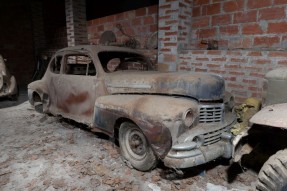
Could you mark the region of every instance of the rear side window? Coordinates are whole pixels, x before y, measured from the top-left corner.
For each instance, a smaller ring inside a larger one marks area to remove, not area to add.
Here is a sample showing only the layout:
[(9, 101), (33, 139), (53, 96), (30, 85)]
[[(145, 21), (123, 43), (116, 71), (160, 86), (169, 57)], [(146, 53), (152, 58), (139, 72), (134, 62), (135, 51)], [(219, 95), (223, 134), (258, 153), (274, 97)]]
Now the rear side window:
[(69, 75), (80, 75), (91, 76), (95, 76), (96, 74), (96, 69), (94, 64), (92, 60), (89, 56), (85, 55), (67, 55), (65, 58), (64, 72), (62, 73)]
[(60, 73), (61, 65), (62, 56), (56, 56), (51, 62), (51, 68), (50, 68), (52, 72), (58, 74)]

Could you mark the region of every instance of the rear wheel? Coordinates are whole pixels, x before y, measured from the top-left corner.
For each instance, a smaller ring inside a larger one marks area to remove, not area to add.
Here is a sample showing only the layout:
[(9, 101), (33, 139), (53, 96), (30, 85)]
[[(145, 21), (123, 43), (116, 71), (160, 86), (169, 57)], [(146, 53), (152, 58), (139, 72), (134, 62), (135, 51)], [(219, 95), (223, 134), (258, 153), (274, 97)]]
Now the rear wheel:
[(257, 182), (256, 189), (262, 191), (286, 191), (287, 189), (287, 149), (283, 150), (280, 150), (275, 154), (270, 157), (264, 164), (259, 173)]
[(121, 153), (123, 157), (127, 162), (128, 163), (130, 163), (132, 167), (141, 171), (147, 171), (151, 170), (155, 167), (157, 163), (157, 159), (153, 152), (153, 151), (144, 135), (137, 125), (134, 124), (129, 122), (125, 122), (121, 124), (119, 132), (119, 141)]

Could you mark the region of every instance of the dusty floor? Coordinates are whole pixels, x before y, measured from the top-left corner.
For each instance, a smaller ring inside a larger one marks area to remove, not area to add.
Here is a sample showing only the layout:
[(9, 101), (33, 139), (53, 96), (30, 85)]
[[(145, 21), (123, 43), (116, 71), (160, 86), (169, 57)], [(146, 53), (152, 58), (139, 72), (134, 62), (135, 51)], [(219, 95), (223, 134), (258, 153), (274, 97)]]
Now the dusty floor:
[(230, 168), (227, 161), (223, 161), (219, 160), (197, 168), (189, 169), (184, 176), (170, 180), (167, 175), (168, 170), (161, 164), (153, 171), (144, 173), (130, 168), (125, 165), (121, 159), (118, 147), (110, 140), (105, 136), (93, 133), (78, 125), (62, 118), (39, 114), (32, 109), (26, 99), (26, 92), (22, 91), (18, 102), (13, 103), (8, 100), (0, 100), (0, 107), (0, 188), (1, 191), (20, 190), (84, 190), (88, 191), (93, 190), (98, 190), (103, 191), (108, 190), (161, 191), (178, 190), (203, 191), (207, 190), (212, 191), (245, 191), (254, 190), (254, 186), (256, 178), (256, 173), (249, 171), (242, 172), (241, 168)]

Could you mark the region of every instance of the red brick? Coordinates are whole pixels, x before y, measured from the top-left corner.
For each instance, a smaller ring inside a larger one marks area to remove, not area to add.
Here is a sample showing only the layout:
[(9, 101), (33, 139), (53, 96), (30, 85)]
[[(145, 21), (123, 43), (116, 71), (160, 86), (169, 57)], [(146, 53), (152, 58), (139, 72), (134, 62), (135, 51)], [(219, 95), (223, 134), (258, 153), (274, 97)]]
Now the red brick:
[(244, 0), (234, 0), (232, 1), (224, 2), (223, 6), (223, 10), (226, 12), (233, 12), (242, 11), (244, 7)]
[(179, 22), (176, 20), (169, 20), (164, 23), (167, 25), (169, 25), (174, 24)]
[(224, 57), (220, 57), (222, 58), (212, 58), (212, 62), (213, 61), (225, 62), (226, 60), (226, 58)]
[(158, 5), (155, 5), (148, 7), (148, 15), (157, 14), (158, 12)]
[(166, 20), (171, 18), (171, 15), (164, 15), (166, 16), (162, 16), (158, 18), (159, 21), (164, 20), (162, 21), (166, 21)]
[(137, 9), (135, 12), (136, 17), (143, 16), (147, 15), (146, 14), (146, 8), (145, 7), (143, 8)]
[(209, 26), (209, 17), (202, 17), (200, 18), (194, 18), (192, 22), (192, 28), (206, 27)]
[(260, 60), (255, 60), (254, 63), (257, 64), (271, 64), (271, 60), (267, 59), (258, 59)]
[(193, 0), (193, 4), (194, 6), (199, 5), (208, 4), (209, 2), (209, 0)]
[(242, 82), (248, 84), (256, 85), (257, 84), (257, 80), (245, 79), (243, 79)]
[(232, 56), (242, 56), (241, 52), (239, 51), (227, 51), (226, 54)]
[(287, 0), (274, 0), (274, 5), (276, 5), (287, 4)]
[(230, 75), (241, 76), (245, 75), (245, 73), (240, 71), (230, 71), (229, 73)]
[(247, 24), (243, 25), (242, 30), (242, 34), (247, 35), (262, 34), (263, 31), (262, 30), (260, 25), (256, 23), (254, 24)]
[(169, 9), (165, 11), (165, 14), (170, 14), (179, 12), (178, 11), (178, 9)]
[(279, 22), (277, 23), (269, 23), (268, 26), (268, 33), (277, 33), (275, 34), (282, 33), (287, 33), (287, 22)]
[(247, 7), (249, 9), (256, 9), (266, 7), (268, 7), (272, 5), (272, 0), (248, 0)]
[(136, 18), (132, 20), (132, 25), (135, 26), (141, 26), (142, 24), (142, 18)]
[(200, 57), (195, 59), (198, 61), (209, 61), (209, 58), (204, 58)]
[(220, 33), (224, 35), (233, 35), (238, 34), (239, 30), (239, 29), (238, 25), (230, 26), (231, 25), (227, 26), (220, 27)]
[(165, 26), (163, 27), (159, 27), (159, 30), (170, 30), (172, 28), (169, 26)]
[(193, 17), (197, 17), (201, 15), (201, 8), (199, 5), (198, 7), (194, 7), (192, 11), (192, 15)]
[(177, 56), (176, 55), (172, 55), (166, 54), (164, 56), (164, 61), (169, 62), (176, 61), (177, 60)]
[(262, 53), (260, 52), (249, 52), (247, 56), (262, 56)]
[(207, 72), (207, 69), (197, 68), (195, 68), (195, 72)]
[(242, 58), (231, 58), (231, 60), (229, 61), (234, 62), (238, 62), (245, 63), (248, 61), (246, 59)]
[(220, 50), (209, 50), (208, 49), (207, 54), (212, 55), (221, 55), (222, 51)]
[(202, 15), (208, 15), (219, 14), (220, 12), (220, 3), (215, 3), (217, 4), (204, 5), (202, 8)]
[(228, 46), (230, 47), (228, 48), (235, 49), (241, 48), (239, 49), (246, 48), (251, 48), (252, 46), (252, 42), (251, 38), (243, 37), (245, 38), (236, 39), (231, 41), (230, 39)]
[(114, 16), (116, 17), (115, 20), (117, 21), (125, 19), (124, 18), (124, 13), (120, 13)]
[(170, 36), (174, 36), (178, 34), (178, 32), (176, 31), (172, 32), (165, 32), (165, 36), (168, 36), (166, 37)]
[(262, 20), (282, 19), (286, 17), (285, 8), (286, 7), (278, 7), (274, 8), (270, 8), (264, 9), (259, 10), (259, 19)]
[(278, 36), (270, 37), (266, 36), (262, 36), (264, 37), (255, 37), (254, 40), (254, 46), (263, 46), (261, 45), (267, 46), (271, 46), (280, 42), (280, 38)]
[(164, 4), (166, 5), (162, 5), (158, 8), (161, 9), (170, 9), (171, 8), (171, 4)]
[(144, 24), (147, 25), (155, 23), (154, 22), (154, 18), (151, 16), (147, 16), (149, 17), (145, 17), (144, 20)]
[(287, 65), (287, 60), (282, 60), (277, 62), (279, 63), (277, 64), (282, 65)]
[(231, 88), (245, 89), (244, 88), (244, 86), (236, 83), (228, 83), (227, 86)]
[(113, 15), (109, 15), (111, 16), (107, 16), (107, 22), (114, 22), (115, 18), (115, 16)]
[(250, 76), (262, 78), (266, 75), (265, 74), (257, 72), (252, 72), (251, 71)]
[(149, 28), (150, 32), (154, 32), (158, 31), (158, 25), (157, 24), (153, 24), (149, 26), (150, 30)]
[(226, 71), (220, 70), (216, 70), (212, 69), (208, 72), (216, 74), (221, 74), (222, 75), (226, 73)]
[(200, 38), (210, 38), (215, 36), (216, 34), (216, 30), (213, 28), (209, 29), (202, 29), (198, 31), (197, 32), (197, 36)]
[(221, 65), (219, 64), (207, 64), (207, 67), (210, 68), (220, 68)]
[(268, 56), (271, 57), (287, 57), (287, 52), (285, 51), (280, 52), (282, 51), (275, 51), (273, 52), (269, 52)]
[(232, 76), (226, 76), (223, 78), (227, 81), (235, 82), (236, 81), (236, 77)]
[(223, 67), (230, 69), (238, 69), (239, 67), (239, 65), (235, 64), (225, 64), (225, 66)]
[(245, 12), (235, 13), (234, 16), (234, 23), (241, 23), (252, 22), (256, 22), (257, 20), (257, 11), (247, 11)]
[(212, 16), (212, 24), (213, 26), (218, 25), (226, 25), (231, 23), (231, 15), (215, 15), (217, 16)]

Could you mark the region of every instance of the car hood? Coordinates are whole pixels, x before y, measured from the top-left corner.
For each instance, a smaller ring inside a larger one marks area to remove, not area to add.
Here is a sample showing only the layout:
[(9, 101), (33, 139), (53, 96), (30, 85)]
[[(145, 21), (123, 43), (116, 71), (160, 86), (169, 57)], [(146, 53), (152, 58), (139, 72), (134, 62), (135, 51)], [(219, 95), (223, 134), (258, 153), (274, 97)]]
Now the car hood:
[(214, 75), (203, 73), (179, 72), (157, 72), (145, 71), (143, 72), (120, 71), (108, 74), (105, 78), (105, 82), (107, 90), (110, 94), (143, 93), (150, 94), (175, 95), (191, 97), (201, 101), (216, 100), (223, 99), (225, 88), (224, 79), (218, 75)]

